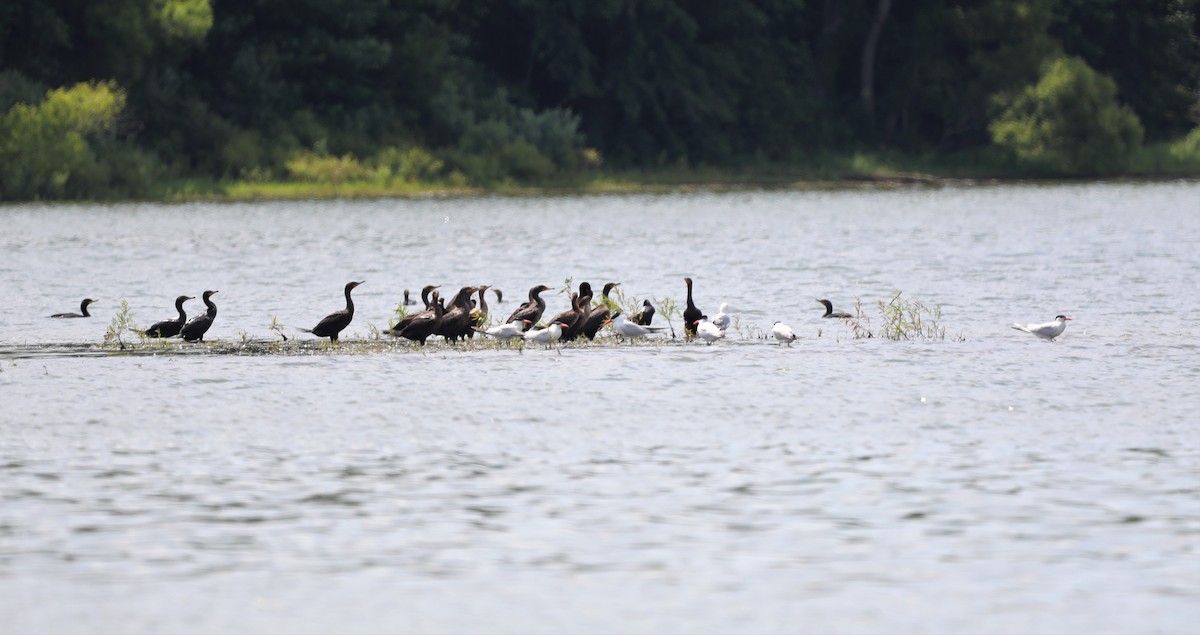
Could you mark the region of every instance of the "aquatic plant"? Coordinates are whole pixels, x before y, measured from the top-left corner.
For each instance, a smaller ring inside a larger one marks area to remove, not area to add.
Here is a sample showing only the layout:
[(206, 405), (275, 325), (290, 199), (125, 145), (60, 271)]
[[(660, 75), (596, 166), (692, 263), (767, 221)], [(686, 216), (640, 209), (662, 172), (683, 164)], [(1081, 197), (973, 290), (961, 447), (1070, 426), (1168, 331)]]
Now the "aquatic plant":
[(107, 329), (103, 341), (107, 344), (111, 344), (114, 340), (119, 346), (120, 350), (124, 350), (127, 348), (123, 338), (125, 332), (132, 331), (139, 331), (135, 321), (131, 318), (128, 301), (122, 298), (119, 309), (112, 319)]
[(854, 316), (848, 320), (851, 328), (854, 339), (865, 339), (873, 337), (870, 318), (864, 313), (861, 298), (856, 295), (854, 308), (855, 310)]
[(902, 292), (897, 290), (887, 302), (879, 299), (878, 304), (882, 323), (879, 336), (892, 340), (910, 339), (945, 340), (945, 328), (940, 323), (942, 313), (940, 306), (929, 307), (919, 301), (902, 298)]
[(665, 297), (656, 301), (658, 314), (662, 316), (667, 322), (671, 332), (671, 338), (676, 339), (676, 333), (673, 325), (672, 318), (675, 317), (682, 319), (682, 315), (675, 301), (669, 297)]
[(279, 322), (277, 316), (272, 316), (270, 330), (274, 332), (279, 335), (283, 342), (287, 342), (289, 338), (285, 334), (283, 329), (283, 325)]

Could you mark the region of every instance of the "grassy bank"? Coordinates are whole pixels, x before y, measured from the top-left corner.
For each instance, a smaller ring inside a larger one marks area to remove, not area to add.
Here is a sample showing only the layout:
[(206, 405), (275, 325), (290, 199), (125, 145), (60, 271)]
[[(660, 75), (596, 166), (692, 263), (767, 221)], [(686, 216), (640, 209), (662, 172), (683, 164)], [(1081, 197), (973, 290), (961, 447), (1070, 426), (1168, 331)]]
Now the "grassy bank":
[[(819, 189), (850, 187), (883, 187), (905, 185), (1079, 179), (1080, 177), (1023, 166), (988, 152), (951, 155), (909, 155), (883, 152), (816, 156), (803, 163), (785, 165), (761, 164), (732, 167), (673, 165), (644, 169), (617, 169), (603, 168), (558, 176), (530, 183), (510, 181), (474, 184), (458, 177), (433, 180), (359, 180), (343, 182), (279, 180), (182, 181), (165, 184), (161, 199), (173, 201), (215, 200), (220, 201), (325, 199), (329, 198), (373, 198), (479, 194), (532, 195), (575, 193), (619, 193), (756, 188)], [(1200, 178), (1200, 158), (1183, 159), (1172, 154), (1168, 145), (1144, 147), (1132, 161), (1130, 171), (1103, 177), (1133, 179)]]

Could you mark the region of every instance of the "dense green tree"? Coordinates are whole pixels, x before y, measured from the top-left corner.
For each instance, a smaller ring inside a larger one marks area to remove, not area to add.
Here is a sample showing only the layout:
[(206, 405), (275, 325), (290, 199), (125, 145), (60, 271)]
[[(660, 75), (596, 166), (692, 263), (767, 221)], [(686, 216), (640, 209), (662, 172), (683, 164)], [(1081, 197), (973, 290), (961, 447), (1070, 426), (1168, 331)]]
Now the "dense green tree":
[(1081, 57), (1092, 67), (1114, 79), (1117, 83), (1122, 101), (1130, 105), (1145, 125), (1148, 139), (1163, 139), (1181, 135), (1200, 122), (1193, 119), (1200, 114), (1193, 110), (1200, 96), (1200, 25), (1197, 21), (1197, 0), (1059, 0), (1055, 4), (1057, 19), (1051, 33), (1060, 40), (1067, 54)]
[(118, 114), (124, 106), (125, 95), (112, 82), (82, 84), (66, 89), (51, 90), (43, 102), (37, 105), (22, 103), (15, 105), (0, 117), (0, 198), (32, 198), (86, 195), (88, 188), (99, 184), (89, 182), (104, 166), (98, 165), (93, 146), (98, 137), (111, 132)]
[[(102, 134), (83, 135), (95, 165), (121, 168), (72, 171), (71, 187), (134, 191), (154, 158), (177, 176), (286, 176), (299, 159), (318, 165), (351, 157), (369, 174), (450, 175), (478, 183), (554, 178), (603, 157), (609, 166), (627, 166), (802, 161), (822, 150), (866, 146), (924, 152), (954, 152), (988, 147), (998, 138), (1015, 149), (1015, 128), (997, 138), (988, 122), (1019, 120), (1014, 104), (1047, 100), (1034, 89), (1046, 61), (1072, 55), (1114, 82), (1114, 100), (1131, 106), (1152, 140), (1181, 138), (1200, 114), (1200, 47), (1197, 36), (1197, 0), (487, 0), (8, 0), (0, 4), (0, 114), (22, 105), (25, 122), (53, 89), (98, 80), (126, 95), (125, 105)], [(1104, 82), (1087, 80), (1081, 93), (1107, 95)], [(418, 171), (398, 158), (425, 156)], [(1086, 138), (1066, 136), (1067, 142), (1091, 148)]]
[(996, 143), (1011, 150), (1026, 164), (1060, 173), (1090, 175), (1113, 173), (1125, 168), (1142, 141), (1143, 131), (1136, 115), (1129, 108), (1118, 103), (1116, 82), (1092, 69), (1080, 58), (1061, 58), (1047, 64), (1039, 82), (1016, 95), (992, 124), (991, 131)]

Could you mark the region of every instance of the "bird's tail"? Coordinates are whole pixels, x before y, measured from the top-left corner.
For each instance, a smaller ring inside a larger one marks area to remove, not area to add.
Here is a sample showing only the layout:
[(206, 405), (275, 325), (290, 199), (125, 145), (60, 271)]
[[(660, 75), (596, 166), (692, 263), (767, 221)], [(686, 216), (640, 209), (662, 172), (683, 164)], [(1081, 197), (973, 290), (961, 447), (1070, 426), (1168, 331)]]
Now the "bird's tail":
[(307, 328), (298, 328), (298, 330), (304, 332), (312, 334), (312, 330)]
[(1030, 331), (1026, 326), (1014, 323), (1015, 324), (1011, 324), (1011, 328), (1024, 332), (1029, 333)]

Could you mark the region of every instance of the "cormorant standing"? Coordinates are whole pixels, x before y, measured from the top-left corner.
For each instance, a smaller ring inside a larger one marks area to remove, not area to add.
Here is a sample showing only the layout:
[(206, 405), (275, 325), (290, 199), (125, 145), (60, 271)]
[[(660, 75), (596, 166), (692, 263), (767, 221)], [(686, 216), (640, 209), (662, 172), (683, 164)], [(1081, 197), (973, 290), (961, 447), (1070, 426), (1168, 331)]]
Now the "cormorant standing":
[(188, 300), (195, 298), (191, 296), (181, 295), (175, 299), (175, 307), (179, 314), (177, 318), (164, 320), (156, 323), (144, 331), (144, 335), (148, 337), (161, 338), (173, 337), (179, 335), (187, 320), (183, 305)]
[(684, 326), (684, 332), (687, 337), (695, 337), (697, 333), (696, 322), (703, 318), (703, 312), (696, 307), (693, 301), (693, 280), (689, 277), (684, 278), (687, 289), (686, 308), (683, 314)]
[(522, 320), (528, 320), (530, 325), (536, 324), (541, 319), (546, 307), (545, 299), (544, 301), (539, 294), (551, 288), (545, 285), (538, 285), (529, 289), (529, 300), (516, 309), (505, 322), (507, 323)]
[(608, 321), (611, 311), (608, 303), (610, 291), (621, 283), (610, 282), (605, 284), (602, 291), (602, 299), (601, 303), (591, 310), (587, 315), (579, 331), (590, 340), (594, 340), (594, 338), (602, 326)]
[(329, 337), (332, 343), (338, 341), (340, 332), (346, 328), (353, 319), (354, 311), (354, 306), (351, 296), (351, 291), (366, 281), (352, 281), (345, 284), (344, 292), (346, 303), (345, 309), (331, 313), (324, 318), (312, 329), (299, 329), (311, 333), (319, 337)]
[(212, 324), (217, 314), (217, 307), (209, 298), (219, 292), (214, 290), (206, 290), (202, 295), (202, 299), (207, 308), (206, 312), (189, 320), (182, 328), (180, 334), (185, 341), (203, 341), (203, 337)]
[(641, 326), (648, 326), (650, 325), (655, 314), (655, 309), (649, 300), (644, 300), (642, 310), (635, 314), (630, 321)]

